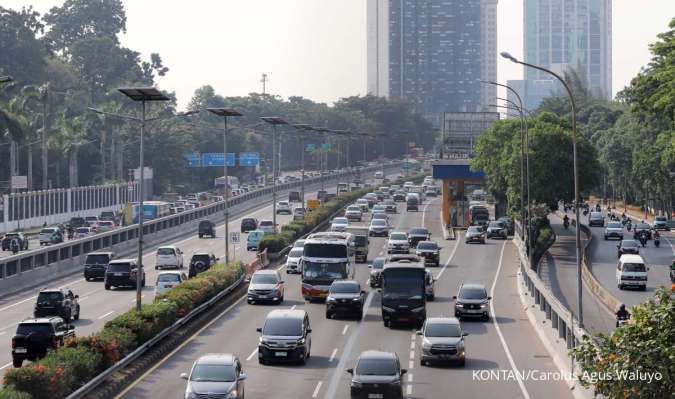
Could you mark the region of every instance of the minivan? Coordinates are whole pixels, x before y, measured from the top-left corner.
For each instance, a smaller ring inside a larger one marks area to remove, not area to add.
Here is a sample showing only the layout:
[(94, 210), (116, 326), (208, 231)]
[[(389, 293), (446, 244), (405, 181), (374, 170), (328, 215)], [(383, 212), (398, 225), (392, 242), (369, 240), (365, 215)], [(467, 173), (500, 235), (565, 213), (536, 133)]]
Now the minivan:
[(93, 252), (88, 254), (85, 260), (84, 269), (84, 277), (86, 281), (96, 278), (104, 278), (107, 266), (109, 262), (115, 258), (115, 254), (112, 252)]
[(258, 349), (258, 360), (260, 364), (266, 364), (273, 361), (294, 362), (305, 364), (311, 353), (311, 330), (308, 313), (304, 310), (296, 309), (285, 309), (270, 311), (265, 320), (263, 327), (257, 328), (257, 332), (261, 334)]
[[(108, 265), (105, 273), (104, 284), (105, 289), (109, 291), (111, 287), (136, 287), (136, 282), (138, 270), (137, 261), (134, 259), (120, 259), (111, 261)], [(141, 286), (145, 288), (145, 272), (143, 271)]]
[(184, 267), (183, 253), (178, 247), (171, 245), (169, 246), (162, 246), (157, 249), (155, 266), (155, 270), (171, 268), (172, 269), (179, 269)]
[(418, 208), (419, 200), (417, 195), (413, 194), (408, 194), (406, 198), (406, 211), (412, 211), (412, 210), (416, 211), (420, 210)]
[(648, 278), (648, 274), (647, 273), (649, 269), (640, 255), (627, 254), (621, 256), (618, 262), (616, 273), (616, 279), (618, 288), (622, 290), (626, 287), (634, 287), (642, 290), (646, 290)]

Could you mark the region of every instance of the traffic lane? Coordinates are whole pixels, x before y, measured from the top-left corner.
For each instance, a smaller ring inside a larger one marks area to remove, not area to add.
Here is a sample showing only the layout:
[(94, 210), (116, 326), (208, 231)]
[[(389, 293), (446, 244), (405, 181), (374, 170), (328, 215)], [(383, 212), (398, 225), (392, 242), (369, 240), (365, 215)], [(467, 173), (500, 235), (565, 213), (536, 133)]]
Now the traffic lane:
[[(645, 248), (640, 247), (640, 253), (649, 268), (647, 286), (646, 291), (631, 289), (620, 290), (617, 285), (616, 274), (616, 269), (618, 261), (617, 245), (621, 242), (616, 239), (604, 240), (604, 227), (590, 227), (593, 237), (589, 250), (592, 271), (600, 283), (613, 295), (628, 306), (634, 306), (642, 303), (651, 298), (659, 287), (669, 288), (671, 284), (669, 275), (670, 267), (673, 257), (673, 249), (666, 238), (667, 234), (662, 234), (661, 244), (659, 248), (655, 248), (653, 239), (648, 242)], [(633, 239), (633, 233), (624, 229), (624, 239)]]
[[(141, 379), (139, 383), (124, 394), (124, 398), (138, 398), (172, 393), (185, 388), (185, 381), (174, 379), (182, 372), (188, 372), (193, 362), (202, 354), (214, 352), (234, 353), (239, 356), (247, 373), (246, 391), (255, 397), (270, 396), (282, 398), (312, 397), (318, 385), (322, 381), (327, 369), (334, 368), (347, 332), (360, 322), (352, 320), (325, 320), (325, 303), (305, 303), (301, 293), (300, 275), (285, 275), (285, 301), (283, 307), (295, 306), (296, 309), (304, 309), (308, 311), (312, 330), (312, 355), (305, 366), (285, 365), (277, 365), (263, 366), (258, 363), (257, 354), (258, 334), (255, 329), (263, 325), (267, 313), (277, 307), (261, 305), (248, 305), (242, 300), (231, 310), (216, 320), (214, 324), (207, 328), (157, 367)], [(360, 263), (357, 267), (357, 277), (364, 285), (369, 269)], [(379, 243), (371, 243), (372, 251), (377, 251)]]
[(504, 340), (508, 346), (511, 355), (518, 371), (525, 373), (532, 373), (530, 378), (525, 378), (523, 382), (530, 397), (535, 398), (572, 398), (573, 396), (566, 382), (560, 378), (559, 370), (530, 323), (519, 297), (517, 285), (517, 274), (519, 270), (519, 255), (516, 247), (509, 241), (505, 246), (500, 271), (496, 279), (493, 297), (493, 303), (497, 321)]

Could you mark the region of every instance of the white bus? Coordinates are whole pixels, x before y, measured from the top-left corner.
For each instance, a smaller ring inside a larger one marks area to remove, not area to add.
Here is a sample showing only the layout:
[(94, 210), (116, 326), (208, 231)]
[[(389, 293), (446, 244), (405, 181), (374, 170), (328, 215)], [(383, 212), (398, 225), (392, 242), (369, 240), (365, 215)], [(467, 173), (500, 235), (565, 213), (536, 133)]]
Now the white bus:
[(346, 239), (338, 237), (314, 237), (310, 236), (305, 242), (303, 249), (303, 255), (300, 261), (302, 286), (301, 291), (305, 300), (324, 299), (328, 294), (329, 288), (334, 280), (352, 279), (355, 273), (353, 248)]

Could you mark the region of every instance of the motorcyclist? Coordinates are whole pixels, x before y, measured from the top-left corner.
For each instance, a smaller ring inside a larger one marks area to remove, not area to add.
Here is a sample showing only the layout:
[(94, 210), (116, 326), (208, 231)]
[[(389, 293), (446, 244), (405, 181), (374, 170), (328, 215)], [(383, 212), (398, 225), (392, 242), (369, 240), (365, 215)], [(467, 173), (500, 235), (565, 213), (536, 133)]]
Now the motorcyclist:
[(655, 229), (653, 236), (655, 246), (658, 247), (660, 244), (660, 234), (657, 229), (656, 231)]
[(10, 248), (13, 254), (17, 254), (20, 250), (20, 246), (19, 241), (17, 238), (13, 238), (10, 243)]
[(631, 315), (630, 314), (626, 309), (625, 304), (621, 304), (618, 311), (616, 313), (616, 327), (619, 327), (620, 323), (623, 321), (629, 320)]
[(632, 223), (630, 219), (628, 219), (626, 223), (626, 227), (629, 232), (631, 231), (632, 227)]
[(567, 229), (569, 225), (569, 217), (566, 215), (564, 215), (563, 222), (564, 228)]
[(67, 230), (67, 235), (69, 240), (73, 239), (74, 235), (74, 228), (70, 225), (68, 225)]
[(645, 248), (647, 241), (647, 232), (645, 231), (641, 231), (639, 234), (639, 240), (643, 248), (644, 246)]

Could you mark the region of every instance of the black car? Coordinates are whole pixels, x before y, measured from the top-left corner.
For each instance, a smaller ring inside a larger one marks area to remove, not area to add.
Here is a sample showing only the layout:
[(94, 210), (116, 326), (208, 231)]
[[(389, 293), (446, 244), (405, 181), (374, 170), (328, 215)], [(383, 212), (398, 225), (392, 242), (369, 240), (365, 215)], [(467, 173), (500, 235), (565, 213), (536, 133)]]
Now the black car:
[(369, 265), (370, 270), (369, 284), (371, 288), (381, 288), (382, 284), (382, 278), (381, 273), (384, 267), (385, 262), (386, 258), (384, 257), (376, 257), (373, 261), (371, 265)]
[(66, 338), (75, 337), (74, 326), (68, 324), (60, 317), (55, 316), (51, 317), (29, 319), (22, 321), (17, 327), (16, 333), (12, 339), (12, 363), (15, 368), (21, 367), (24, 360), (29, 360), (34, 361), (44, 357), (48, 351), (55, 350), (62, 346)]
[(491, 221), (488, 225), (486, 231), (486, 238), (500, 238), (507, 239), (508, 231), (506, 225), (499, 221)]
[(193, 278), (198, 274), (208, 270), (213, 266), (214, 266), (219, 259), (214, 254), (210, 253), (202, 252), (193, 254), (190, 260), (188, 276), (189, 278)]
[(73, 229), (80, 227), (86, 227), (89, 225), (83, 217), (72, 217), (69, 222), (68, 226)]
[(301, 192), (295, 191), (290, 191), (288, 195), (288, 201), (291, 202), (301, 202), (300, 193)]
[(490, 311), (489, 308), (489, 302), (492, 298), (488, 294), (483, 284), (462, 284), (457, 296), (453, 296), (453, 300), (456, 300), (455, 305), (455, 317), (461, 320), (462, 317), (480, 317), (485, 320), (489, 320)]
[(414, 228), (409, 231), (408, 236), (408, 240), (412, 248), (415, 248), (420, 241), (428, 241), (431, 235), (427, 228)]
[[(118, 259), (110, 262), (107, 267), (104, 282), (104, 288), (109, 291), (111, 287), (136, 287), (137, 283), (137, 277), (138, 269), (136, 259)], [(141, 286), (145, 288), (145, 272), (143, 271)]]
[(256, 230), (258, 227), (258, 220), (254, 218), (243, 218), (241, 222), (241, 233), (247, 233), (251, 231)]
[(332, 282), (326, 301), (326, 311), (325, 313), (327, 320), (335, 316), (344, 314), (348, 315), (352, 315), (360, 321), (363, 317), (363, 310), (365, 299), (365, 291), (361, 290), (359, 282), (354, 280), (340, 280)]
[(34, 309), (34, 317), (37, 318), (51, 316), (59, 316), (67, 322), (73, 320), (78, 320), (80, 316), (80, 306), (77, 300), (79, 296), (73, 294), (71, 290), (57, 289), (46, 289), (39, 292)]
[(280, 309), (269, 312), (262, 328), (256, 328), (261, 335), (258, 348), (258, 360), (260, 364), (266, 364), (272, 361), (297, 362), (301, 364), (305, 364), (311, 353), (311, 330), (308, 313), (304, 310), (296, 309)]
[(420, 241), (417, 245), (416, 251), (416, 255), (424, 259), (424, 264), (427, 265), (439, 266), (440, 262), (440, 248), (436, 242), (432, 241)]
[(639, 243), (634, 240), (622, 240), (617, 246), (617, 257), (619, 258), (625, 254), (639, 254)]
[(647, 238), (647, 240), (651, 240), (652, 238), (652, 232), (651, 227), (649, 224), (645, 223), (637, 223), (633, 230), (633, 238), (637, 240), (640, 236), (642, 234), (646, 234)]
[(198, 234), (199, 238), (203, 238), (205, 236), (210, 236), (213, 238), (217, 237), (216, 236), (216, 228), (215, 223), (209, 220), (203, 220), (199, 222), (198, 230)]
[(352, 377), (350, 387), (351, 398), (390, 398), (403, 399), (402, 376), (407, 373), (407, 369), (401, 369), (400, 362), (396, 353), (376, 351), (365, 351), (360, 354), (355, 367), (346, 370)]
[(28, 250), (29, 245), (29, 241), (27, 237), (25, 237), (23, 233), (17, 232), (11, 233), (6, 233), (1, 242), (1, 246), (3, 251), (7, 251), (11, 250), (11, 243), (13, 239), (17, 239), (19, 242), (19, 246), (20, 250)]
[(400, 191), (396, 191), (392, 196), (392, 199), (396, 202), (405, 202), (406, 200), (406, 192), (401, 190), (398, 190)]
[(88, 254), (85, 260), (84, 269), (84, 277), (86, 281), (93, 279), (101, 279), (105, 278), (105, 273), (107, 266), (109, 262), (115, 259), (115, 254), (112, 252), (93, 252)]

